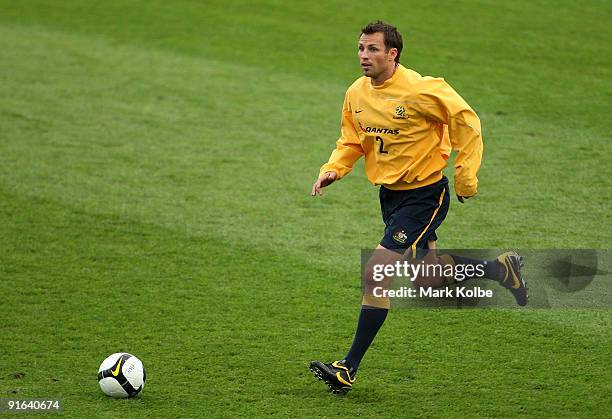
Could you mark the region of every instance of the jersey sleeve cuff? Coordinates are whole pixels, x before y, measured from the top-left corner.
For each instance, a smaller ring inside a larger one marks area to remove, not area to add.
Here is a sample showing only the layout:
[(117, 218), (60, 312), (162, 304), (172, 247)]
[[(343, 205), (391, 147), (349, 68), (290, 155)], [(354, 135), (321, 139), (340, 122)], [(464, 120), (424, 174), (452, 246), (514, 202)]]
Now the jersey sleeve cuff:
[(337, 177), (336, 176), (336, 180), (339, 180), (342, 176), (339, 170), (336, 169), (327, 164), (326, 164), (322, 166), (319, 173), (319, 177), (323, 175), (324, 173), (329, 172), (335, 172)]
[(465, 197), (471, 197), (476, 195), (477, 193), (477, 187), (476, 185), (470, 186), (463, 184), (457, 184), (456, 182), (455, 187), (455, 193), (460, 196)]

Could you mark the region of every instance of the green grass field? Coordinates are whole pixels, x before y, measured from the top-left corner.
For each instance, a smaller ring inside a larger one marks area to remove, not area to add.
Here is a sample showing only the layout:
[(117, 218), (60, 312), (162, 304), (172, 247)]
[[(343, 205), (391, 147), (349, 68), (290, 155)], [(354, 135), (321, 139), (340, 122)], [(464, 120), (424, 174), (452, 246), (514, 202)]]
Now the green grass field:
[[(143, 1), (0, 0), (0, 389), (0, 398), (62, 398), (66, 417), (339, 416), (394, 417), (608, 417), (612, 412), (612, 310), (393, 310), (361, 366), (356, 388), (345, 398), (334, 397), (306, 371), (310, 359), (332, 360), (343, 356), (351, 343), (360, 302), (359, 249), (375, 247), (383, 230), (375, 188), (366, 183), (362, 165), (318, 200), (309, 196), (310, 187), (338, 137), (341, 104), (346, 87), (360, 75), (355, 49), (360, 27), (378, 17), (396, 24), (406, 39), (401, 62), (423, 74), (444, 76), (478, 112), (483, 123), (485, 150), (478, 197), (461, 206), (453, 201), (448, 218), (438, 232), (440, 248), (611, 248), (612, 170), (608, 158), (612, 152), (612, 3), (604, 1), (489, 1), (353, 2)], [(112, 400), (100, 393), (95, 375), (99, 364), (110, 352), (131, 351), (144, 361), (149, 376), (143, 393), (133, 400)]]

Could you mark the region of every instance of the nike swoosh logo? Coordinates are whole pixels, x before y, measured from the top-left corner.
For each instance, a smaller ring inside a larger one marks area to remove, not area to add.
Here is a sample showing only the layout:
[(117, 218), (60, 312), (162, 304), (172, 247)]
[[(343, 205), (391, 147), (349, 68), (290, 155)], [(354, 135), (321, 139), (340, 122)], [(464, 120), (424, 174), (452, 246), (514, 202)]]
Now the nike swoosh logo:
[(121, 363), (123, 360), (123, 358), (120, 358), (116, 368), (114, 369), (116, 370), (111, 370), (112, 375), (116, 377), (119, 373), (121, 365)]
[(357, 114), (363, 112), (363, 110), (356, 110), (355, 113)]
[(351, 380), (350, 376), (348, 382), (344, 379), (341, 376), (339, 372), (336, 373), (336, 378), (343, 384), (347, 385), (352, 386), (352, 383), (356, 380)]
[(515, 270), (511, 263), (508, 261), (504, 261), (504, 264), (506, 268), (506, 280), (510, 275), (512, 278), (513, 282), (513, 286), (511, 286), (515, 289), (519, 289), (521, 287), (521, 283)]
[(350, 385), (354, 383), (355, 379), (350, 377), (349, 369), (342, 365), (338, 364), (338, 361), (336, 361), (331, 365), (337, 368), (340, 368), (346, 371), (349, 382), (346, 382), (341, 376), (339, 372), (336, 372), (336, 376), (339, 381), (345, 384)]
[(514, 282), (513, 288), (517, 289), (521, 287), (521, 283), (519, 279), (518, 280), (518, 276), (515, 272), (513, 268), (511, 268), (513, 280)]

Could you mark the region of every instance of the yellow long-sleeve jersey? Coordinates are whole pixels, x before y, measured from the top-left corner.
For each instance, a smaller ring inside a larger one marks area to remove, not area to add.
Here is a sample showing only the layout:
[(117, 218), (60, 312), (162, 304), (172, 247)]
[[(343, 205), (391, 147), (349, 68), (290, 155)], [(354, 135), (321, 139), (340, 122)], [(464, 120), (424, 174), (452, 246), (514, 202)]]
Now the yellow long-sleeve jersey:
[(344, 101), (340, 136), (328, 162), (322, 166), (320, 174), (330, 171), (336, 172), (339, 179), (348, 174), (357, 160), (363, 155), (367, 177), (371, 183), (393, 189), (411, 189), (431, 184), (441, 179), (451, 148), (457, 151), (455, 162), (455, 192), (462, 196), (474, 196), (477, 191), (477, 175), (481, 162), (483, 150), (480, 119), (460, 95), (451, 88), (442, 78), (425, 77), (399, 64), (392, 77), (379, 86), (372, 85), (368, 77), (360, 77), (347, 90)]

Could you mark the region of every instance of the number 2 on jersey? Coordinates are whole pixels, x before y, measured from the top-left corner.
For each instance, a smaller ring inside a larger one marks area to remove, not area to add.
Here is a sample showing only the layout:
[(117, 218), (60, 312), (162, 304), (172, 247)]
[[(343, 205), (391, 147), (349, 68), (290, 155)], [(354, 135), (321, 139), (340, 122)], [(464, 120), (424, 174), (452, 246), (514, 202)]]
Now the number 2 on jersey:
[(378, 136), (376, 136), (376, 141), (378, 142), (379, 140), (380, 144), (379, 147), (379, 152), (382, 154), (388, 154), (388, 151), (384, 150), (384, 142), (382, 137)]

